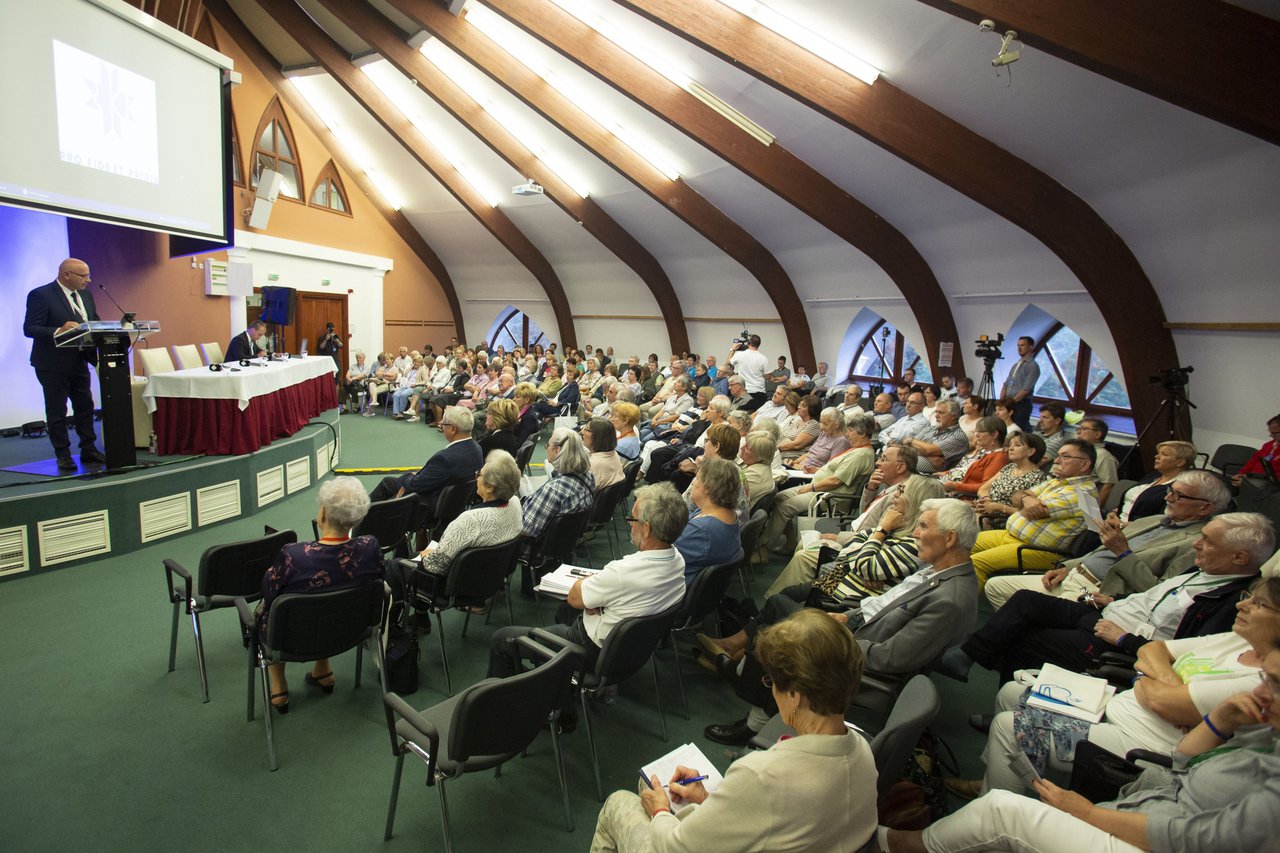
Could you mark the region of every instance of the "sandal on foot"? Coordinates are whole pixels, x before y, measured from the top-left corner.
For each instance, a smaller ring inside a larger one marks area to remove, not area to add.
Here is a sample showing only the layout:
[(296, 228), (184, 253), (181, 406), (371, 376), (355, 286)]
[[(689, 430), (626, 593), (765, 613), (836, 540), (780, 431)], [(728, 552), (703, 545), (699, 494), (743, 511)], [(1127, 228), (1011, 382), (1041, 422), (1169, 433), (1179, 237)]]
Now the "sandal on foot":
[(335, 688), (335, 678), (332, 672), (319, 677), (314, 676), (312, 673), (308, 672), (305, 677), (305, 683), (318, 687), (327, 695), (332, 694)]
[[(289, 695), (288, 690), (271, 694), (270, 701), (272, 708), (282, 715), (288, 713), (289, 709)], [(281, 698), (285, 700), (282, 702), (275, 702)]]

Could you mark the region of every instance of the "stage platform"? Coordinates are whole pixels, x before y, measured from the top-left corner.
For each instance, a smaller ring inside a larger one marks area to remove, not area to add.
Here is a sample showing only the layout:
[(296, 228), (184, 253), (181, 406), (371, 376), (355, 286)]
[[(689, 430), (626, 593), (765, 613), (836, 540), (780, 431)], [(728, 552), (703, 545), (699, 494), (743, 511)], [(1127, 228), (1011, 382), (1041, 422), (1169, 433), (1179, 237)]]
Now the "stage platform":
[(310, 488), (337, 465), (341, 451), (340, 419), (335, 409), (316, 417), (294, 435), (277, 440), (255, 452), (239, 456), (182, 456), (158, 457), (139, 451), (137, 469), (119, 473), (86, 472), (56, 478), (31, 472), (51, 469), (41, 462), (53, 459), (48, 439), (0, 438), (0, 582), (131, 551), (141, 545), (250, 514), (277, 500)]

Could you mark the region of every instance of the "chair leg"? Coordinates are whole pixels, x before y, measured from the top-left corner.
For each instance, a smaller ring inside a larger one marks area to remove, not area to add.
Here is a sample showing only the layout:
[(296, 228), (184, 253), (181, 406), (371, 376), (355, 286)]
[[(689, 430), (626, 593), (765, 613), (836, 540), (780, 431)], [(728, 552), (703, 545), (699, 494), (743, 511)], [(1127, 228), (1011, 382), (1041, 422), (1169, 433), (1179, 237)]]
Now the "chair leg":
[(453, 853), (451, 830), (445, 790), (445, 782), (443, 776), (436, 781), (440, 801), (441, 815), (441, 824), (444, 837), (446, 853)]
[(746, 566), (751, 562), (749, 556), (744, 562), (739, 564), (738, 571), (740, 580), (743, 590), (744, 596), (749, 599), (752, 597), (749, 587), (749, 583)]
[(440, 611), (436, 611), (437, 625), (437, 633), (446, 681), (447, 695), (452, 696), (451, 678), (447, 655), (445, 647), (443, 625)]
[(388, 841), (392, 838), (394, 821), (397, 809), (404, 759), (405, 755), (401, 753), (396, 756), (396, 762), (393, 780), (393, 785), (390, 798), (384, 834), (384, 841)]
[(585, 723), (594, 772), (598, 799), (601, 803), (605, 800), (597, 750), (592, 728), (591, 717), (584, 692), (580, 692), (580, 698), (582, 718)]
[(558, 776), (562, 792), (563, 805), (566, 821), (567, 831), (573, 832), (575, 826), (570, 805), (567, 779), (559, 737), (557, 719), (550, 728), (553, 750), (557, 767)]
[(174, 601), (171, 628), (171, 632), (169, 656), (168, 672), (175, 672), (177, 638), (181, 604), (179, 601)]
[(264, 717), (269, 763), (269, 769), (273, 772), (278, 769), (278, 764), (276, 750), (274, 742), (272, 717), (273, 713), (270, 698), (270, 682), (267, 663), (263, 660), (259, 665), (261, 684), (264, 701)]
[(669, 635), (669, 642), (672, 650), (674, 665), (677, 674), (677, 678), (685, 720), (691, 720), (690, 712), (683, 680), (682, 670), (676, 636), (676, 632), (673, 628)]
[(664, 742), (668, 740), (668, 736), (667, 727), (665, 721), (665, 714), (662, 702), (661, 697), (657, 666), (657, 655), (656, 649), (650, 660), (654, 684), (654, 694), (657, 702), (661, 725), (661, 735)]
[(208, 680), (204, 651), (198, 611), (192, 610), (191, 615), (196, 649), (199, 674), (201, 683), (203, 702), (209, 703)]
[(247, 675), (247, 721), (252, 722), (255, 717), (255, 691), (254, 676), (257, 665), (256, 658), (256, 643), (251, 640), (248, 648)]
[(465, 611), (464, 624), (461, 633), (461, 637), (465, 638), (469, 622), (471, 611), (469, 607)]
[(363, 655), (363, 642), (356, 645), (356, 658), (355, 673), (353, 689), (361, 687)]

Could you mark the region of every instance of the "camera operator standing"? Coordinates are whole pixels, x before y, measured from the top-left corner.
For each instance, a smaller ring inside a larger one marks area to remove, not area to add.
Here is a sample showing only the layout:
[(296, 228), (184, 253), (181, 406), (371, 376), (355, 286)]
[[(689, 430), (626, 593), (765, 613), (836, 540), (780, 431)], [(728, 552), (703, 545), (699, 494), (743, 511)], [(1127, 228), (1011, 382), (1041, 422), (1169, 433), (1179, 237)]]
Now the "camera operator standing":
[(765, 373), (768, 367), (768, 358), (758, 350), (762, 339), (757, 335), (752, 334), (748, 336), (744, 333), (743, 337), (734, 340), (734, 347), (725, 359), (732, 372), (741, 376), (745, 384), (745, 390), (751, 398), (751, 402), (742, 408), (747, 411), (755, 411), (766, 401), (765, 384)]
[(1013, 366), (1007, 375), (1000, 394), (1001, 398), (1010, 397), (1016, 402), (1012, 414), (1013, 421), (1026, 432), (1030, 432), (1031, 397), (1039, 378), (1040, 370), (1034, 359), (1035, 340), (1027, 335), (1018, 338), (1017, 347), (1020, 358)]
[(317, 352), (324, 355), (329, 355), (335, 362), (340, 385), (341, 379), (344, 372), (340, 354), (342, 343), (335, 329), (335, 324), (331, 322), (326, 324), (325, 331), (320, 337), (317, 347)]

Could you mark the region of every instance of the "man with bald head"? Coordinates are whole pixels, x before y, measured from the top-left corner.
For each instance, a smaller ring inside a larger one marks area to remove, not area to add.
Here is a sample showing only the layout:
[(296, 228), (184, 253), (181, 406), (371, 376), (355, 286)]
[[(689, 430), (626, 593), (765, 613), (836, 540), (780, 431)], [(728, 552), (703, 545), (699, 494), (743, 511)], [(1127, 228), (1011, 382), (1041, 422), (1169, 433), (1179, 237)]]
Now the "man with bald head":
[(72, 258), (60, 263), (57, 280), (32, 290), (28, 295), (23, 330), (25, 335), (33, 339), (30, 361), (43, 389), (48, 434), (56, 455), (59, 471), (75, 471), (78, 467), (71, 455), (66, 402), (71, 401), (82, 465), (101, 465), (106, 459), (97, 448), (93, 422), (93, 403), (88, 366), (95, 357), (95, 350), (55, 346), (55, 336), (74, 330), (80, 323), (99, 319), (87, 287), (91, 279), (89, 266), (83, 261)]

